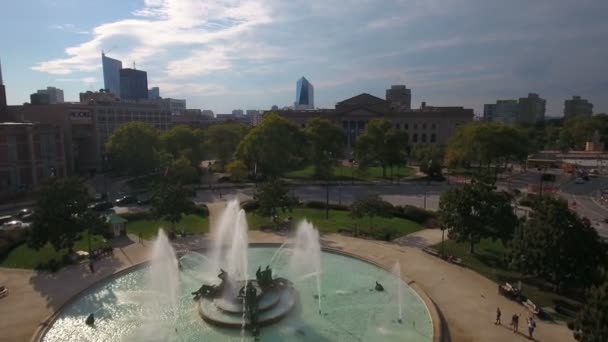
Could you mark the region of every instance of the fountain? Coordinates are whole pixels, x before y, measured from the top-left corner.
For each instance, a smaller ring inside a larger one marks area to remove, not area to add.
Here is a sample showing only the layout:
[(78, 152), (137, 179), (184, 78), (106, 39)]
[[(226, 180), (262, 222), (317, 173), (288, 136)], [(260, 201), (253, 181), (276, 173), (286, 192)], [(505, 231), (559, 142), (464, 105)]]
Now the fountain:
[(303, 279), (313, 275), (316, 280), (317, 295), (318, 301), (318, 313), (322, 314), (321, 303), (322, 296), (321, 291), (321, 250), (320, 246), (319, 233), (310, 222), (303, 220), (298, 225), (296, 232), (295, 240), (293, 246), (293, 253), (290, 261), (290, 265), (292, 269), (296, 274), (303, 275)]
[(401, 278), (401, 266), (399, 261), (397, 261), (394, 265), (392, 271), (395, 276), (396, 289), (395, 290), (397, 294), (398, 308), (398, 322), (403, 324), (402, 296), (402, 291), (403, 293), (402, 285), (403, 287), (403, 282)]
[[(40, 337), (40, 341), (53, 342), (68, 340), (103, 341), (133, 340), (138, 341), (254, 341), (260, 336), (268, 342), (293, 340), (304, 341), (358, 340), (363, 341), (431, 341), (433, 336), (432, 323), (425, 305), (415, 292), (400, 280), (400, 268), (397, 263), (391, 272), (349, 256), (321, 251), (319, 233), (309, 221), (300, 222), (293, 237), (279, 246), (249, 246), (246, 215), (236, 200), (226, 204), (211, 234), (213, 240), (206, 252), (189, 251), (180, 256), (179, 262), (165, 233), (161, 229), (151, 249), (150, 264), (122, 273), (84, 293), (64, 307)], [(398, 302), (398, 320), (403, 321), (403, 307), (407, 308), (407, 318), (416, 324), (395, 324), (395, 302)]]

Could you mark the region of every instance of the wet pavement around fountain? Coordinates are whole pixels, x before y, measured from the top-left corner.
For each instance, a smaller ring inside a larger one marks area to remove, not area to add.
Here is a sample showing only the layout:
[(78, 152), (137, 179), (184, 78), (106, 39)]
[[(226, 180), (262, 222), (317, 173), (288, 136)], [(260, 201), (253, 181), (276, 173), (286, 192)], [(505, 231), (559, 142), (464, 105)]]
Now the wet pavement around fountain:
[[(527, 313), (523, 307), (499, 295), (495, 283), (474, 272), (446, 262), (422, 252), (419, 247), (438, 242), (442, 236), (437, 230), (423, 230), (393, 243), (357, 239), (334, 234), (322, 236), (322, 245), (363, 257), (389, 268), (398, 260), (401, 264), (401, 273), (405, 283), (416, 284), (432, 298), (445, 318), (452, 341), (510, 341), (525, 340), (525, 336), (513, 334), (507, 327), (492, 325), (496, 307), (500, 307), (505, 316), (518, 312), (527, 318)], [(96, 273), (90, 274), (85, 264), (66, 268), (55, 274), (26, 270), (0, 268), (0, 282), (11, 290), (9, 296), (0, 300), (0, 341), (27, 341), (48, 316), (75, 294), (109, 275), (144, 261), (151, 242), (142, 245), (135, 242), (137, 238), (132, 236), (130, 240), (119, 241), (113, 257), (97, 263)], [(534, 336), (541, 341), (574, 341), (571, 333), (564, 325), (539, 320)], [(206, 237), (192, 236), (186, 239), (178, 239), (172, 243), (178, 251), (207, 246), (209, 241)], [(251, 231), (248, 240), (254, 243), (265, 242), (282, 243), (286, 237), (282, 235)], [(215, 215), (210, 218), (213, 224)]]

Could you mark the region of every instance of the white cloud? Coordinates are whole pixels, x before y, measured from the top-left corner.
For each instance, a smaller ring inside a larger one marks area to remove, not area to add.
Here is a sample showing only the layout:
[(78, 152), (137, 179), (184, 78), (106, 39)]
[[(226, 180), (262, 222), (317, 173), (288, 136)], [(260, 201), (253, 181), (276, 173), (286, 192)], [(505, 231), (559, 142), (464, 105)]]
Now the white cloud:
[[(182, 66), (192, 65), (202, 51), (213, 49), (212, 45), (218, 45), (230, 40), (236, 40), (254, 27), (271, 21), (268, 11), (261, 0), (246, 0), (238, 3), (233, 0), (147, 0), (143, 8), (134, 12), (136, 19), (126, 19), (100, 25), (93, 29), (93, 38), (85, 43), (65, 49), (67, 57), (41, 62), (31, 68), (35, 70), (52, 74), (64, 75), (79, 71), (89, 72), (97, 70), (100, 66), (100, 54), (102, 49), (115, 45), (117, 40), (128, 41), (130, 46), (121, 48), (122, 52), (116, 51), (116, 57), (129, 61), (135, 60), (142, 64), (168, 49), (182, 46), (187, 47), (200, 46), (188, 57), (183, 59)], [(221, 60), (213, 61), (208, 57), (205, 61), (217, 66), (226, 65), (222, 63), (223, 54), (214, 54)], [(168, 68), (168, 71), (177, 70), (180, 77), (183, 73), (179, 63)], [(73, 29), (73, 26), (62, 25), (61, 29)]]

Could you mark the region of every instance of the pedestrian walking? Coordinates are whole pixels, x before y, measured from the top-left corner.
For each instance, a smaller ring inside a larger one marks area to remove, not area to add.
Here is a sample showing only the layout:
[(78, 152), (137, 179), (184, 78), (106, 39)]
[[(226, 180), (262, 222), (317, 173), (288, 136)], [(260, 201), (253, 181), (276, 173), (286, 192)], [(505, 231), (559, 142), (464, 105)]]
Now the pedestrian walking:
[(497, 307), (496, 312), (496, 319), (494, 324), (496, 325), (500, 325), (501, 323), (501, 311), (499, 307)]
[(138, 234), (139, 242), (141, 244), (143, 244), (143, 235), (140, 231)]
[(529, 339), (533, 339), (533, 334), (536, 327), (536, 323), (533, 317), (530, 316), (527, 321), (529, 337)]
[(513, 314), (511, 322), (510, 326), (511, 325), (513, 329), (514, 334), (515, 333), (518, 331), (519, 315), (515, 314)]

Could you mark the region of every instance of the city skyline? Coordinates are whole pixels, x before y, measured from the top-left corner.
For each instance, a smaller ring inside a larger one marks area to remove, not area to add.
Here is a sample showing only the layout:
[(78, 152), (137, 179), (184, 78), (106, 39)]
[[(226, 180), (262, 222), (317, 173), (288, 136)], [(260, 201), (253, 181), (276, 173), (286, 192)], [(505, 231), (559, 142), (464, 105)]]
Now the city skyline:
[[(493, 4), (475, 0), (460, 2), (411, 1), (395, 0), (380, 4), (353, 0), (353, 6), (339, 6), (319, 1), (284, 3), (276, 1), (243, 1), (239, 3), (224, 1), (132, 1), (117, 3), (84, 4), (71, 1), (40, 1), (37, 6), (13, 2), (3, 5), (8, 12), (21, 13), (0, 23), (0, 36), (3, 42), (3, 73), (9, 104), (22, 104), (35, 89), (53, 86), (64, 89), (66, 101), (76, 101), (80, 92), (104, 87), (99, 55), (103, 51), (130, 66), (135, 60), (139, 69), (148, 71), (150, 87), (159, 86), (163, 96), (188, 99), (189, 107), (228, 112), (235, 108), (269, 108), (273, 105), (287, 106), (293, 103), (295, 81), (303, 75), (315, 82), (317, 107), (330, 108), (338, 101), (352, 94), (367, 93), (381, 97), (390, 84), (407, 84), (412, 90), (412, 107), (417, 108), (423, 100), (432, 105), (462, 105), (483, 114), (483, 105), (504, 98), (516, 98), (522, 94), (537, 93), (547, 100), (547, 116), (563, 116), (564, 100), (578, 94), (593, 103), (595, 112), (608, 112), (606, 72), (601, 62), (608, 57), (608, 28), (601, 15), (608, 7), (601, 0), (578, 3), (562, 0), (530, 4), (526, 1)], [(95, 17), (73, 15), (85, 11), (96, 13)], [(27, 43), (39, 40), (41, 34), (47, 38), (36, 44)], [(291, 39), (300, 33), (302, 39)]]

